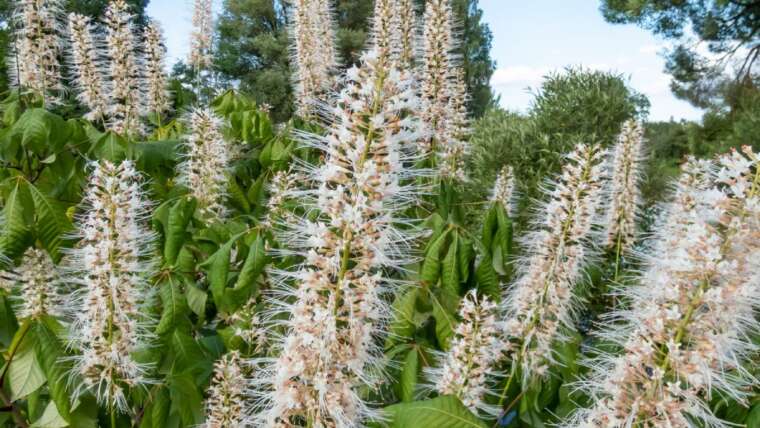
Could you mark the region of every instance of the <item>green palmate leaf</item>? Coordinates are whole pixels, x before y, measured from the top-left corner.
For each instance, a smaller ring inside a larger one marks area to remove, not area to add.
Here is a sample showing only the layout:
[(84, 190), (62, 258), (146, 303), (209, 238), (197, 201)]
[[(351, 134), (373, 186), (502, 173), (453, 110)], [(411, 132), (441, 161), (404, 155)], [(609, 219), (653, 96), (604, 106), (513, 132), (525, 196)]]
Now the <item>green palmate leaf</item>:
[(512, 239), (512, 221), (508, 217), (503, 208), (499, 205), (496, 210), (496, 215), (498, 227), (494, 241), (492, 244), (492, 250), (494, 267), (500, 275), (507, 275), (506, 266), (511, 255)]
[(441, 274), (441, 251), (445, 244), (450, 231), (447, 230), (436, 237), (427, 250), (422, 266), (420, 276), (421, 281), (428, 285), (432, 285), (436, 284)]
[(67, 140), (70, 134), (70, 130), (65, 121), (59, 116), (40, 108), (30, 109), (23, 113), (17, 122), (12, 126), (7, 135), (10, 140), (17, 143), (40, 156), (45, 157), (52, 151), (60, 149)]
[(442, 262), (441, 284), (450, 294), (458, 295), (460, 291), (459, 260), (457, 254), (459, 237), (458, 233), (454, 232), (452, 234), (452, 240), (448, 248), (448, 250)]
[(487, 210), (482, 229), (482, 237), (481, 239), (484, 246), (490, 251), (492, 247), (493, 240), (498, 226), (497, 221), (497, 214), (496, 212), (499, 207), (500, 206), (496, 204), (494, 204)]
[[(265, 243), (263, 238), (260, 234), (256, 234), (255, 240), (251, 243), (249, 251), (233, 289), (238, 290), (249, 290), (255, 285), (258, 278), (264, 270), (265, 267), (268, 262), (268, 258), (266, 254)], [(257, 290), (251, 290), (252, 295)]]
[(29, 428), (63, 428), (68, 426), (69, 424), (59, 413), (54, 402), (49, 402), (40, 418), (35, 421)]
[(227, 283), (229, 272), (231, 250), (236, 240), (240, 236), (238, 235), (224, 244), (204, 262), (200, 266), (206, 270), (213, 299), (215, 304), (219, 310), (224, 311), (229, 306), (225, 301), (225, 290)]
[(467, 283), (470, 276), (470, 267), (474, 257), (473, 241), (465, 236), (460, 235), (457, 244), (457, 256), (459, 271), (459, 275), (461, 283)]
[(412, 402), (414, 399), (414, 395), (417, 385), (418, 376), (421, 368), (420, 365), (419, 351), (417, 346), (411, 346), (404, 360), (399, 380), (399, 398), (404, 402)]
[(477, 287), (480, 292), (488, 296), (496, 301), (500, 300), (500, 296), (501, 292), (499, 280), (496, 272), (493, 267), (493, 263), (491, 257), (488, 253), (484, 253), (476, 268), (475, 274), (477, 281)]
[(169, 392), (167, 388), (161, 386), (153, 389), (151, 394), (152, 398), (145, 410), (141, 422), (140, 428), (160, 428), (168, 426), (166, 422), (169, 414), (171, 403), (169, 396)]
[(753, 405), (750, 411), (746, 421), (746, 427), (760, 427), (760, 403)]
[(389, 345), (391, 345), (412, 337), (416, 328), (415, 321), (415, 309), (420, 289), (417, 287), (410, 287), (407, 291), (397, 297), (392, 306), (393, 316), (390, 327), (390, 335), (388, 339)]
[(91, 149), (93, 153), (98, 159), (111, 161), (112, 162), (119, 162), (127, 158), (129, 145), (125, 138), (113, 132), (109, 131), (99, 137)]
[(18, 324), (14, 315), (9, 299), (0, 293), (0, 342), (5, 348), (9, 347), (14, 335), (18, 328)]
[(156, 329), (156, 334), (163, 334), (169, 332), (179, 324), (185, 317), (188, 311), (188, 308), (185, 295), (182, 291), (179, 278), (172, 274), (169, 274), (166, 279), (159, 286), (159, 294), (161, 298), (163, 309), (159, 323)]
[(442, 294), (434, 295), (431, 291), (432, 314), (436, 322), (435, 328), (436, 334), (439, 344), (443, 350), (448, 350), (450, 341), (454, 334), (454, 329), (456, 325), (456, 308), (458, 305), (458, 296), (449, 294), (442, 290)]
[(166, 220), (164, 251), (164, 257), (167, 264), (171, 266), (175, 265), (179, 253), (188, 235), (186, 230), (195, 210), (196, 202), (194, 198), (182, 198), (169, 208)]
[(182, 142), (178, 140), (163, 140), (159, 141), (155, 141), (141, 142), (134, 145), (136, 157), (136, 162), (139, 169), (143, 171), (154, 172), (159, 171), (162, 167), (167, 168), (173, 168), (179, 160), (179, 152), (178, 148)]
[(36, 352), (39, 363), (46, 376), (49, 393), (56, 408), (56, 412), (65, 420), (70, 420), (70, 401), (71, 393), (67, 389), (67, 383), (66, 379), (67, 371), (67, 365), (61, 362), (61, 358), (65, 355), (64, 350), (64, 345), (58, 337), (62, 328), (54, 318), (45, 318), (34, 326), (37, 339), (36, 344)]
[(205, 291), (198, 288), (191, 284), (186, 284), (187, 296), (187, 303), (189, 308), (197, 315), (201, 317), (205, 317), (205, 309), (208, 295)]
[(227, 181), (227, 195), (231, 203), (244, 214), (249, 214), (251, 211), (251, 207), (246, 195), (244, 191), (242, 190), (235, 177), (229, 177)]
[(19, 256), (31, 243), (34, 218), (34, 201), (31, 195), (26, 181), (20, 178), (13, 178), (11, 190), (6, 200), (0, 224), (2, 232), (0, 236), (0, 254), (11, 258)]
[(184, 426), (193, 426), (201, 422), (203, 417), (203, 397), (198, 388), (195, 384), (192, 377), (186, 374), (172, 376), (169, 381), (169, 394), (171, 401), (171, 412), (179, 415)]
[(202, 372), (209, 363), (202, 346), (187, 332), (176, 329), (171, 334), (169, 342), (169, 353), (166, 357), (170, 358), (173, 365), (172, 373), (197, 372)]
[(41, 367), (35, 351), (36, 337), (34, 330), (29, 326), (23, 326), (19, 330), (14, 340), (18, 347), (9, 366), (7, 375), (10, 388), (12, 402), (25, 397), (39, 389), (46, 381), (45, 375)]
[(482, 422), (465, 407), (458, 398), (451, 396), (442, 396), (429, 400), (396, 404), (384, 408), (384, 414), (388, 420), (387, 425), (392, 428), (487, 428), (486, 424)]
[(72, 225), (65, 213), (66, 207), (54, 202), (43, 194), (38, 188), (29, 183), (28, 188), (35, 205), (36, 219), (36, 237), (45, 247), (53, 259), (57, 261), (61, 258), (60, 248), (63, 235), (72, 229)]

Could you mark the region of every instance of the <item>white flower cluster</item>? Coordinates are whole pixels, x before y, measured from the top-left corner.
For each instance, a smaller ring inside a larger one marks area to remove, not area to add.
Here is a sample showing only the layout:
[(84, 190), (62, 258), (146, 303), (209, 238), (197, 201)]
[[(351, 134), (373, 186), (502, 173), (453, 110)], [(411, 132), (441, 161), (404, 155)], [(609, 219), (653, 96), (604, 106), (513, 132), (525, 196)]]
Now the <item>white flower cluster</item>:
[(442, 367), (431, 370), (436, 391), (440, 394), (454, 395), (460, 399), (464, 405), (474, 412), (482, 412), (493, 417), (498, 414), (500, 408), (486, 403), (485, 398), (492, 394), (489, 383), (501, 374), (496, 371), (496, 365), (500, 359), (505, 346), (502, 336), (503, 327), (496, 321), (497, 305), (485, 297), (479, 299), (474, 290), (466, 295), (462, 301), (459, 314), (461, 320), (454, 332), (450, 350), (444, 355)]
[(185, 138), (185, 144), (186, 151), (184, 160), (178, 167), (180, 171), (179, 181), (188, 188), (197, 201), (200, 213), (205, 217), (211, 220), (220, 220), (225, 216), (226, 210), (224, 202), (226, 197), (227, 175), (231, 155), (229, 146), (222, 134), (222, 120), (211, 110), (207, 108), (196, 108), (189, 113), (185, 120), (189, 132)]
[[(449, 94), (449, 79), (453, 61), (451, 53), (454, 49), (453, 30), (453, 14), (449, 0), (427, 0), (425, 6), (423, 34), (423, 52), (421, 76), (421, 96), (425, 106), (425, 124), (437, 135), (442, 135), (448, 112)], [(435, 150), (433, 141), (426, 141), (422, 148), (424, 152), (431, 153)]]
[(598, 147), (579, 144), (567, 157), (560, 177), (549, 194), (550, 199), (544, 207), (535, 231), (528, 234), (526, 241), (527, 253), (518, 279), (505, 295), (505, 307), (507, 316), (506, 335), (519, 344), (519, 349), (513, 350), (513, 359), (521, 364), (524, 379), (546, 376), (549, 365), (553, 362), (554, 343), (560, 339), (561, 328), (574, 329), (574, 291), (576, 283), (582, 275), (584, 266), (588, 261), (590, 249), (587, 242), (600, 210), (603, 186), (606, 175), (604, 159), (606, 152)]
[(267, 210), (265, 217), (262, 221), (262, 226), (268, 228), (274, 227), (279, 222), (283, 221), (287, 222), (289, 214), (285, 206), (286, 203), (292, 190), (296, 189), (299, 181), (303, 178), (300, 174), (290, 171), (278, 171), (272, 178), (269, 188), (270, 195), (267, 204)]
[(641, 196), (639, 187), (643, 158), (642, 154), (643, 146), (643, 126), (634, 120), (629, 120), (624, 124), (613, 152), (610, 188), (610, 202), (605, 223), (607, 225), (606, 244), (607, 248), (618, 248), (622, 251), (629, 251), (635, 242), (636, 234), (636, 221), (638, 208), (641, 204)]
[(93, 35), (95, 29), (89, 17), (71, 12), (68, 17), (69, 27), (69, 35), (71, 44), (70, 61), (74, 86), (78, 93), (76, 98), (90, 111), (84, 116), (90, 120), (102, 120), (107, 116), (108, 107), (106, 94), (107, 90), (103, 77), (103, 63), (100, 53), (101, 48)]
[(20, 319), (38, 319), (43, 316), (50, 316), (57, 317), (62, 315), (64, 300), (61, 291), (62, 285), (59, 274), (58, 269), (48, 254), (42, 249), (30, 248), (24, 253), (21, 264), (14, 270), (0, 273), (2, 279), (8, 282), (8, 293), (17, 288), (19, 294), (14, 294), (19, 305), (15, 315)]
[(419, 24), (414, 0), (396, 0), (396, 15), (399, 22), (398, 27), (400, 44), (400, 48), (398, 54), (398, 68), (405, 70), (412, 70), (415, 66), (417, 61), (419, 46)]
[(202, 428), (238, 428), (244, 426), (246, 405), (246, 379), (242, 369), (240, 354), (236, 351), (232, 351), (218, 360), (215, 365), (213, 379), (207, 392), (208, 396), (206, 403), (206, 420)]
[(416, 58), (417, 38), (417, 17), (413, 0), (377, 0), (375, 6), (370, 36), (373, 46), (378, 52), (380, 62), (391, 62), (400, 69), (412, 70)]
[(138, 43), (135, 39), (133, 24), (133, 16), (125, 0), (112, 0), (107, 7), (104, 18), (106, 29), (106, 42), (108, 57), (110, 61), (108, 65), (108, 74), (110, 91), (109, 98), (110, 103), (109, 110), (110, 121), (109, 126), (113, 131), (122, 134), (139, 135), (142, 131), (140, 118), (144, 111), (144, 98), (142, 69), (142, 60), (137, 56)]
[(439, 168), (442, 177), (460, 181), (466, 180), (465, 167), (465, 158), (469, 151), (468, 137), (470, 133), (467, 104), (468, 99), (466, 82), (464, 80), (464, 69), (456, 68), (450, 71), (454, 75), (449, 82), (449, 96), (446, 110), (447, 114), (445, 120), (441, 142), (442, 146), (440, 151)]
[(11, 21), (15, 30), (13, 35), (14, 41), (12, 45), (14, 52), (10, 53), (8, 61), (8, 70), (11, 83), (17, 86), (29, 88), (42, 95), (45, 104), (57, 104), (60, 100), (59, 95), (63, 88), (59, 60), (61, 49), (61, 34), (63, 30), (60, 20), (63, 8), (61, 0), (16, 0)]
[(685, 166), (673, 201), (669, 205), (655, 235), (656, 243), (648, 256), (640, 285), (625, 290), (629, 308), (615, 312), (612, 323), (599, 332), (602, 337), (620, 346), (621, 354), (606, 354), (588, 362), (593, 369), (591, 377), (581, 384), (595, 400), (594, 407), (577, 412), (567, 425), (575, 427), (627, 427), (631, 426), (689, 428), (698, 426), (727, 427), (732, 425), (717, 418), (710, 409), (709, 402), (715, 390), (744, 404), (758, 381), (744, 365), (757, 349), (750, 336), (760, 328), (756, 315), (760, 304), (760, 157), (746, 146), (741, 153), (735, 150), (714, 162), (690, 160)]
[(513, 171), (511, 166), (504, 166), (500, 171), (494, 183), (491, 198), (491, 203), (499, 204), (503, 207), (507, 215), (511, 216), (512, 199), (514, 191), (514, 178)]
[(337, 62), (337, 56), (335, 44), (334, 24), (329, 0), (294, 0), (290, 31), (292, 39), (292, 60), (295, 70), (295, 95), (298, 114), (303, 117), (309, 117), (315, 115), (319, 103), (325, 101), (325, 96), (331, 88), (333, 83), (333, 75)]
[(233, 330), (234, 335), (239, 338), (256, 353), (260, 353), (265, 351), (268, 340), (267, 330), (261, 326), (264, 326), (258, 313), (256, 297), (249, 300), (244, 306), (225, 318), (224, 320)]
[(195, 0), (194, 4), (192, 22), (193, 29), (191, 33), (190, 48), (190, 52), (188, 58), (188, 64), (197, 71), (209, 70), (213, 63), (212, 49), (213, 39), (213, 19), (212, 0)]
[(378, 387), (377, 376), (383, 353), (378, 344), (391, 311), (382, 295), (393, 288), (395, 282), (385, 274), (406, 262), (412, 237), (398, 230), (400, 212), (415, 200), (415, 189), (403, 184), (417, 172), (406, 167), (416, 160), (413, 147), (419, 137), (419, 122), (405, 115), (419, 106), (410, 79), (395, 69), (378, 68), (377, 52), (371, 51), (363, 56), (361, 66), (348, 69), (333, 112), (335, 120), (325, 138), (314, 136), (307, 138), (310, 144), (324, 152), (325, 163), (317, 167), (304, 167), (302, 171), (312, 184), (307, 189), (293, 192), (315, 216), (300, 219), (281, 235), (291, 252), (303, 256), (304, 262), (295, 272), (278, 272), (281, 284), (271, 305), (277, 313), (271, 315), (276, 325), (288, 331), (278, 344), (279, 356), (272, 360), (260, 360), (254, 385), (262, 400), (255, 418), (256, 426), (292, 426), (300, 420), (313, 427), (354, 427), (372, 413), (360, 397), (358, 389)]
[(91, 120), (104, 120), (109, 130), (125, 135), (138, 136), (143, 132), (142, 117), (149, 113), (163, 114), (171, 107), (167, 86), (168, 78), (164, 67), (166, 51), (160, 26), (153, 21), (148, 24), (141, 39), (134, 35), (134, 18), (125, 0), (111, 0), (103, 17), (104, 31), (99, 30), (91, 23), (89, 18), (73, 13), (69, 15), (69, 38), (72, 47), (70, 57), (73, 81), (79, 101), (90, 110), (85, 117)]
[(74, 299), (69, 316), (73, 321), (70, 330), (72, 347), (80, 352), (74, 358), (73, 375), (82, 379), (77, 385), (76, 396), (89, 388), (101, 402), (125, 412), (127, 408), (125, 388), (133, 388), (150, 382), (146, 374), (147, 367), (133, 359), (132, 354), (148, 345), (151, 338), (152, 324), (146, 316), (152, 295), (146, 283), (152, 267), (144, 258), (152, 249), (153, 235), (145, 225), (148, 214), (148, 204), (144, 198), (139, 174), (129, 160), (116, 165), (106, 161), (94, 165), (84, 200), (86, 211), (79, 220), (78, 230), (79, 242), (69, 255), (67, 265), (71, 276), (70, 281), (79, 286), (73, 295)]
[(170, 97), (167, 87), (167, 77), (165, 69), (165, 64), (166, 48), (164, 44), (163, 32), (159, 23), (155, 21), (151, 21), (145, 28), (144, 33), (145, 65), (145, 85), (146, 107), (147, 113), (152, 113), (161, 114), (170, 109)]

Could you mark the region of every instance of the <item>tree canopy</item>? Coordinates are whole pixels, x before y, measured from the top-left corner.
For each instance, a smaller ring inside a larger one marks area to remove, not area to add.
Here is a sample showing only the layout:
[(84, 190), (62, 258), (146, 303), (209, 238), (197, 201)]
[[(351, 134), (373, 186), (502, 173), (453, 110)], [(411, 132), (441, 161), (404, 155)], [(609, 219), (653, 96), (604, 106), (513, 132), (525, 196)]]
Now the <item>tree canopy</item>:
[[(260, 103), (271, 105), (273, 117), (277, 120), (287, 119), (293, 113), (293, 105), (289, 59), (289, 41), (287, 33), (288, 2), (280, 0), (225, 0), (223, 12), (218, 21), (218, 43), (216, 57), (216, 67), (222, 79), (239, 83), (241, 90), (252, 95)], [(496, 64), (490, 59), (491, 33), (486, 24), (482, 22), (482, 11), (478, 8), (478, 0), (453, 0), (452, 5), (461, 27), (462, 42), (459, 54), (463, 60), (470, 97), (470, 110), (473, 115), (480, 116), (491, 102), (493, 97), (489, 82)], [(373, 2), (365, 0), (337, 0), (334, 5), (337, 28), (336, 33), (338, 51), (343, 66), (353, 65), (366, 45), (369, 21), (373, 8)], [(424, 1), (418, 1), (419, 13), (424, 9)]]
[(747, 88), (756, 89), (758, 79), (757, 61), (760, 54), (760, 1), (754, 0), (603, 0), (601, 10), (606, 20), (613, 23), (634, 23), (676, 43), (667, 53), (667, 70), (673, 77), (672, 89), (676, 95), (687, 100), (700, 107), (712, 107), (723, 103), (731, 108), (736, 107), (737, 92), (744, 92)]

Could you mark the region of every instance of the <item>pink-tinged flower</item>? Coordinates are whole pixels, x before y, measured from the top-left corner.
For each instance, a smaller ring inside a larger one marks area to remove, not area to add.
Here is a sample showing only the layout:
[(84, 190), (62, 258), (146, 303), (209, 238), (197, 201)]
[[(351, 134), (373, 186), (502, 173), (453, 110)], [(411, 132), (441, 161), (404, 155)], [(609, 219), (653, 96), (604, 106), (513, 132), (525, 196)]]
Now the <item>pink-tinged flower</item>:
[(44, 316), (60, 317), (63, 313), (64, 297), (61, 289), (62, 285), (58, 268), (44, 249), (29, 248), (24, 254), (20, 265), (16, 268), (6, 272), (0, 272), (0, 279), (8, 282), (8, 292), (13, 292), (14, 299), (17, 303), (16, 317), (20, 319), (38, 319)]
[(290, 33), (292, 41), (292, 63), (295, 70), (294, 76), (297, 113), (304, 118), (317, 115), (319, 103), (326, 101), (325, 97), (332, 87), (334, 80), (333, 74), (337, 64), (337, 56), (335, 44), (334, 24), (329, 0), (294, 0), (291, 21)]
[(459, 315), (460, 321), (455, 330), (449, 351), (441, 356), (443, 364), (441, 367), (430, 370), (435, 390), (440, 394), (453, 395), (459, 398), (464, 405), (476, 413), (480, 412), (495, 417), (500, 409), (487, 403), (486, 398), (493, 393), (493, 384), (501, 375), (496, 368), (506, 344), (502, 337), (502, 328), (496, 318), (498, 314), (497, 305), (485, 297), (478, 298), (474, 290), (465, 296), (460, 306)]
[(602, 352), (598, 358), (588, 361), (593, 373), (579, 385), (595, 400), (592, 407), (580, 410), (567, 422), (567, 426), (597, 427), (662, 426), (690, 428), (698, 426), (725, 427), (731, 425), (714, 415), (709, 404), (716, 391), (741, 403), (747, 403), (749, 391), (758, 386), (758, 380), (745, 368), (756, 348), (750, 337), (759, 327), (756, 314), (760, 305), (760, 178), (760, 158), (747, 147), (742, 152), (733, 151), (713, 162), (691, 160), (685, 165), (673, 199), (667, 206), (659, 223), (638, 285), (623, 290), (627, 308), (615, 312), (598, 334), (606, 341), (618, 345), (620, 352)]
[(185, 138), (185, 149), (184, 160), (178, 167), (180, 175), (178, 180), (186, 186), (198, 202), (199, 211), (203, 217), (215, 221), (222, 219), (227, 214), (225, 204), (229, 164), (231, 156), (230, 148), (222, 134), (222, 121), (212, 110), (205, 108), (197, 108), (190, 112), (185, 121), (189, 131)]
[(147, 365), (136, 360), (133, 354), (149, 345), (153, 323), (148, 315), (153, 293), (146, 282), (153, 268), (148, 259), (155, 236), (146, 226), (149, 204), (144, 198), (140, 175), (129, 160), (116, 165), (106, 161), (94, 165), (84, 199), (85, 212), (79, 217), (77, 237), (81, 239), (67, 257), (68, 280), (77, 286), (68, 315), (72, 321), (69, 331), (71, 347), (78, 353), (73, 359), (72, 376), (77, 379), (75, 393), (76, 397), (89, 389), (101, 403), (124, 412), (128, 410), (125, 390), (150, 384)]
[(166, 48), (164, 44), (163, 32), (160, 25), (156, 21), (152, 21), (145, 27), (144, 34), (145, 64), (145, 72), (144, 81), (145, 87), (144, 91), (146, 98), (146, 110), (150, 113), (162, 114), (170, 109), (170, 97), (167, 88), (167, 76), (165, 70), (165, 64)]
[(302, 187), (288, 191), (288, 196), (301, 202), (309, 216), (290, 218), (291, 223), (278, 239), (288, 247), (280, 253), (298, 255), (304, 262), (294, 271), (273, 271), (277, 285), (270, 303), (273, 312), (267, 315), (278, 331), (285, 331), (276, 345), (278, 355), (271, 359), (258, 359), (253, 385), (260, 400), (252, 423), (257, 426), (292, 426), (304, 422), (316, 427), (354, 427), (374, 414), (360, 396), (360, 390), (379, 387), (378, 373), (383, 362), (381, 342), (390, 313), (385, 294), (393, 291), (396, 282), (388, 273), (406, 263), (413, 237), (397, 228), (406, 222), (400, 215), (415, 199), (416, 189), (407, 184), (418, 172), (408, 167), (417, 160), (415, 146), (420, 135), (418, 122), (407, 114), (419, 106), (408, 76), (394, 68), (385, 68), (378, 60), (377, 52), (371, 51), (364, 55), (360, 66), (348, 70), (331, 113), (334, 118), (326, 137), (303, 135), (307, 144), (324, 152), (324, 165), (301, 165), (297, 172), (303, 174)]
[(63, 29), (61, 21), (63, 7), (61, 0), (16, 0), (14, 6), (11, 20), (14, 29), (12, 49), (8, 57), (8, 71), (11, 83), (17, 87), (23, 87), (31, 89), (42, 96), (45, 104), (54, 105), (60, 103), (60, 93), (63, 89), (59, 60), (62, 46), (61, 36)]
[(206, 419), (202, 428), (236, 428), (244, 426), (246, 406), (246, 380), (239, 353), (236, 351), (232, 351), (218, 360), (214, 366), (214, 372), (210, 387), (207, 392), (208, 397), (205, 404), (206, 410)]
[(138, 54), (139, 47), (135, 37), (133, 25), (134, 17), (125, 0), (111, 0), (104, 15), (104, 22), (106, 30), (106, 43), (109, 62), (108, 66), (109, 98), (109, 129), (117, 133), (134, 136), (142, 133), (141, 116), (144, 112), (143, 73), (143, 63)]
[(535, 230), (526, 236), (526, 254), (521, 262), (519, 277), (505, 294), (506, 336), (517, 344), (513, 352), (513, 360), (521, 365), (524, 380), (545, 377), (551, 364), (555, 362), (554, 356), (555, 344), (563, 339), (562, 334), (563, 329), (574, 331), (575, 288), (593, 251), (589, 244), (593, 226), (600, 213), (604, 180), (606, 176), (604, 158), (606, 153), (598, 147), (580, 144), (566, 157), (561, 174), (549, 192), (549, 198), (535, 224)]
[(104, 79), (104, 67), (102, 55), (102, 48), (100, 40), (96, 37), (95, 28), (89, 17), (71, 12), (68, 18), (71, 49), (69, 55), (71, 68), (73, 73), (73, 81), (79, 102), (90, 110), (85, 116), (89, 120), (96, 121), (105, 119), (108, 109), (106, 86)]
[(212, 0), (195, 0), (194, 4), (192, 22), (193, 29), (191, 33), (190, 47), (190, 51), (188, 59), (188, 64), (197, 71), (209, 70), (213, 64), (212, 48), (213, 44), (213, 19)]
[(642, 172), (643, 154), (643, 130), (642, 125), (633, 120), (625, 122), (612, 153), (612, 165), (610, 187), (610, 202), (605, 223), (607, 227), (606, 236), (606, 247), (611, 248), (616, 248), (621, 251), (629, 251), (635, 242), (636, 238), (636, 221), (639, 208), (641, 204), (641, 195), (639, 184)]

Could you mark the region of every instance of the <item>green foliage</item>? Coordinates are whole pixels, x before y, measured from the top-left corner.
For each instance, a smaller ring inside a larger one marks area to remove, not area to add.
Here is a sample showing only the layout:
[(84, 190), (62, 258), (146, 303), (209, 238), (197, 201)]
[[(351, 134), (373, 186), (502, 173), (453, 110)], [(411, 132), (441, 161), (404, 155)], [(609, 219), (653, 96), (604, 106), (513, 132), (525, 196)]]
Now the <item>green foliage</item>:
[(608, 146), (612, 144), (620, 130), (621, 123), (632, 118), (646, 116), (650, 102), (642, 95), (631, 89), (622, 75), (607, 72), (587, 70), (580, 68), (567, 68), (561, 72), (548, 74), (536, 92), (531, 107), (531, 115), (535, 121), (538, 132), (548, 137), (554, 151), (565, 153), (578, 142), (599, 143)]
[[(295, 110), (291, 84), (291, 70), (289, 66), (289, 41), (287, 31), (287, 19), (291, 5), (284, 0), (225, 0), (223, 12), (218, 21), (217, 28), (219, 42), (216, 50), (215, 67), (225, 81), (239, 81), (241, 91), (251, 96), (260, 104), (266, 104), (272, 107), (272, 117), (279, 122), (288, 120)], [(482, 10), (478, 9), (478, 0), (453, 0), (453, 9), (461, 28), (462, 43), (458, 53), (462, 58), (469, 93), (471, 97), (469, 107), (473, 115), (480, 116), (492, 102), (493, 95), (490, 86), (490, 79), (496, 66), (489, 56), (492, 37), (487, 25), (482, 20)], [(367, 43), (370, 19), (374, 2), (361, 0), (337, 0), (334, 5), (336, 24), (336, 45), (342, 67), (348, 67), (356, 63)], [(181, 64), (175, 71), (175, 76), (186, 76), (187, 72)], [(422, 12), (424, 3), (420, 1), (419, 7)], [(192, 81), (191, 76), (184, 79), (188, 83)]]
[[(725, 102), (726, 89), (738, 82), (742, 84), (748, 83), (757, 88), (757, 72), (754, 66), (760, 48), (757, 44), (757, 34), (760, 29), (760, 5), (756, 2), (700, 0), (603, 0), (601, 8), (603, 16), (611, 23), (634, 23), (659, 35), (677, 42), (667, 54), (667, 69), (674, 79), (672, 86), (675, 94), (705, 108)], [(738, 67), (726, 67), (728, 57), (737, 63)], [(706, 46), (710, 54), (699, 51), (699, 46)], [(694, 43), (694, 38), (707, 43)], [(709, 57), (721, 59), (716, 61)]]

